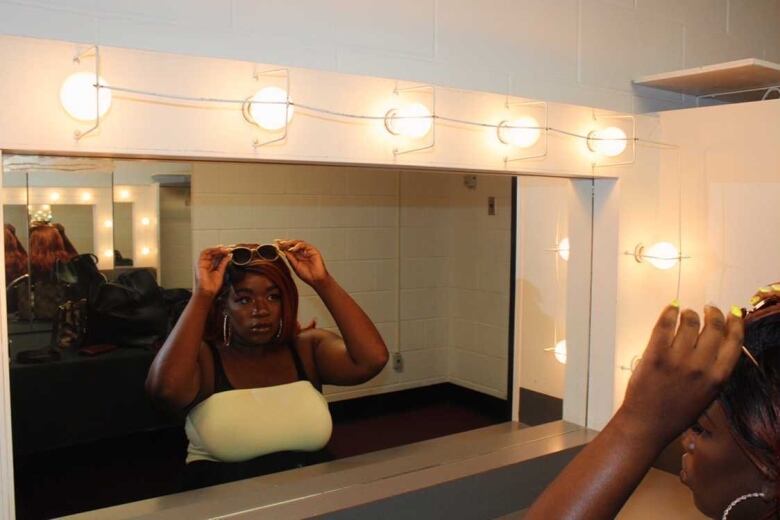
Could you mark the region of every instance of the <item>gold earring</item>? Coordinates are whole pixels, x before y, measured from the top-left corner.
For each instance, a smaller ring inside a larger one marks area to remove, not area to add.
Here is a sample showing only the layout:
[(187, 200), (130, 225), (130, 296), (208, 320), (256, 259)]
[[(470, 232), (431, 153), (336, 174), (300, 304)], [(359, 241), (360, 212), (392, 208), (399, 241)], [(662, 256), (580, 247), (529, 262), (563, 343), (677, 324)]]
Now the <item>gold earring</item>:
[(231, 329), (227, 313), (225, 313), (223, 323), (223, 340), (225, 345), (228, 346), (230, 345), (231, 337)]

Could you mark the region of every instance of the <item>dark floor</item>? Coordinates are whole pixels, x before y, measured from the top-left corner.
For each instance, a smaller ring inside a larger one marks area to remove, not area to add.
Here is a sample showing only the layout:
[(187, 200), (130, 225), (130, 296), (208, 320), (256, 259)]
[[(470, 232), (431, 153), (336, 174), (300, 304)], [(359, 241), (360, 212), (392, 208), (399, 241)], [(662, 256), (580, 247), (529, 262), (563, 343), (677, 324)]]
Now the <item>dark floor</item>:
[[(16, 514), (18, 520), (49, 518), (177, 492), (181, 489), (181, 471), (183, 467), (187, 441), (181, 428), (139, 434), (26, 456), (15, 460)], [(335, 428), (327, 449), (334, 458), (342, 458), (487, 426), (508, 420), (502, 401), (449, 385), (431, 387), (331, 404)]]

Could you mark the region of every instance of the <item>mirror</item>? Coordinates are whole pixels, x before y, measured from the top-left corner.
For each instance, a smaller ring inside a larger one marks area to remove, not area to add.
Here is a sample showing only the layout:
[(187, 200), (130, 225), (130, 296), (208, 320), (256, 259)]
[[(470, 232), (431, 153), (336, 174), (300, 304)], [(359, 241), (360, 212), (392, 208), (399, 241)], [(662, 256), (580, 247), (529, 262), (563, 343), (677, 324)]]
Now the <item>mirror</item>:
[(27, 176), (25, 172), (3, 170), (3, 208), (4, 230), (5, 260), (5, 284), (7, 308), (7, 317), (10, 335), (26, 332), (31, 329), (31, 320), (29, 272), (28, 234)]
[[(143, 384), (158, 351), (187, 300), (194, 280), (193, 263), (202, 250), (219, 244), (268, 243), (280, 237), (306, 240), (318, 248), (331, 275), (373, 322), (388, 350), (388, 364), (361, 384), (325, 384), (322, 388), (334, 428), (326, 445), (311, 462), (347, 457), (509, 421), (518, 404), (513, 380), (520, 382), (520, 421), (530, 425), (576, 414), (585, 386), (587, 344), (581, 341), (581, 326), (571, 317), (585, 313), (570, 297), (589, 283), (590, 181), (464, 174), (459, 172), (281, 164), (79, 158), (79, 172), (51, 171), (58, 158), (4, 155), (4, 187), (20, 182), (20, 206), (49, 203), (52, 222), (60, 222), (77, 252), (95, 254), (98, 270), (108, 283), (139, 290), (139, 280), (167, 299), (164, 336), (134, 313), (112, 314), (93, 302), (85, 342), (80, 346), (52, 346), (53, 330), (29, 336), (26, 349), (56, 350), (56, 358), (34, 363), (20, 361), (18, 335), (11, 335), (11, 377), (17, 518), (46, 518), (182, 491), (191, 436), (185, 436), (185, 415), (166, 412), (151, 400)], [(298, 293), (298, 320), (303, 329), (313, 322), (324, 333), (343, 334), (320, 294), (293, 274)], [(548, 349), (564, 337), (571, 342), (565, 373)], [(242, 477), (294, 467), (284, 452), (260, 469), (254, 468)], [(568, 233), (572, 255), (566, 264), (552, 251)], [(545, 395), (546, 416), (533, 418), (528, 399)], [(12, 179), (13, 164), (28, 164), (26, 172)], [(66, 188), (78, 196), (91, 189), (91, 200), (73, 200)], [(109, 487), (89, 484), (110, 480), (116, 484)], [(61, 191), (57, 202), (50, 199), (54, 189)], [(222, 370), (231, 375), (230, 357)], [(302, 358), (304, 373), (312, 367)]]

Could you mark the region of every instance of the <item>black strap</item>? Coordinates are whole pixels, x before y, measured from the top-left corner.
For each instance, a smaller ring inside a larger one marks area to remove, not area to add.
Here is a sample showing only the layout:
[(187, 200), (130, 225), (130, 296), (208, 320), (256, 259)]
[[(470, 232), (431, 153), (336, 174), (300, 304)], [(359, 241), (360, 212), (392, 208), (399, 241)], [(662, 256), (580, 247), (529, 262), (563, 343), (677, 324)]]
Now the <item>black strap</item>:
[(296, 348), (293, 344), (289, 345), (292, 357), (297, 370), (298, 380), (308, 381), (311, 382), (303, 366), (302, 360), (301, 360)]
[(232, 390), (234, 389), (226, 375), (217, 347), (209, 343), (207, 343), (211, 351), (214, 362), (214, 393), (222, 392)]

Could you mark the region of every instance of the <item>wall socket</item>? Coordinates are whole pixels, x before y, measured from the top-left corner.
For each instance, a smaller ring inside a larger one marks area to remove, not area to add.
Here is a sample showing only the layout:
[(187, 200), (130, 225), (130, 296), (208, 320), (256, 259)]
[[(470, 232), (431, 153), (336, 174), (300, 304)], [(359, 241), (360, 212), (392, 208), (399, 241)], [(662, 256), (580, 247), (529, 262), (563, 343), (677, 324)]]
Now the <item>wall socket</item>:
[(488, 215), (494, 216), (496, 213), (495, 201), (495, 197), (493, 196), (489, 196), (488, 199)]
[(393, 369), (398, 372), (402, 372), (403, 370), (403, 358), (401, 353), (399, 352), (395, 352), (397, 353), (393, 353), (392, 357)]

